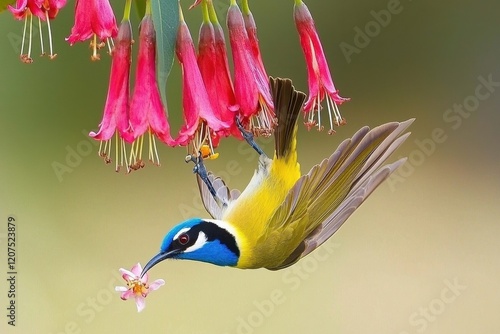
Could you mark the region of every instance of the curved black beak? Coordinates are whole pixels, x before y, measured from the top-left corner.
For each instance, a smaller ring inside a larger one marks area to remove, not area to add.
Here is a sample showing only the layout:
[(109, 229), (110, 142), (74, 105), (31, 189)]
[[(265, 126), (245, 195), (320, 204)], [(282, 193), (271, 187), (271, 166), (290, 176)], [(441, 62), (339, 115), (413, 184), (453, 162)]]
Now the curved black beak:
[(147, 271), (148, 271), (154, 266), (160, 262), (166, 259), (171, 258), (175, 253), (176, 255), (177, 251), (171, 251), (169, 252), (163, 252), (159, 253), (152, 258), (150, 260), (145, 266), (142, 271), (140, 275), (141, 278), (145, 275)]

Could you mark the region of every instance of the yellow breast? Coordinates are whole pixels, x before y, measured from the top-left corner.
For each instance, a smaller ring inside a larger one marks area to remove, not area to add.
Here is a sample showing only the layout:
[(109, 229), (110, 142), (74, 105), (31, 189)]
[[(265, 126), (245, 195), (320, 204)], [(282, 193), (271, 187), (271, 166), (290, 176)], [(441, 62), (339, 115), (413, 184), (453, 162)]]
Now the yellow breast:
[(300, 176), (300, 167), (294, 156), (289, 159), (277, 159), (271, 160), (267, 158), (260, 158), (263, 165), (254, 175), (248, 186), (242, 193), (238, 199), (230, 204), (222, 219), (235, 227), (240, 251), (240, 256), (237, 267), (240, 268), (257, 268), (265, 266), (269, 261), (268, 257), (273, 254), (260, 254), (257, 250), (268, 248), (256, 243), (266, 242), (262, 237), (270, 232), (268, 223), (275, 211), (281, 204), (293, 186)]

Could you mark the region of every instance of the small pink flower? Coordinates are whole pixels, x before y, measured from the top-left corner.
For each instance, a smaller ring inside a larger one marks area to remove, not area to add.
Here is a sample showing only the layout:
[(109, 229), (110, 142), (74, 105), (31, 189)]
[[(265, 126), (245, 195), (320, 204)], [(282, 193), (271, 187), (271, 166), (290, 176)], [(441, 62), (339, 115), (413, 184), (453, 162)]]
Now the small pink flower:
[(190, 32), (185, 22), (181, 21), (179, 27), (176, 48), (176, 53), (182, 68), (183, 86), (183, 106), (185, 123), (181, 128), (178, 136), (175, 140), (178, 145), (190, 145), (191, 153), (197, 155), (204, 145), (209, 145), (211, 149), (217, 146), (218, 140), (216, 133), (227, 130), (231, 126), (231, 121), (223, 121), (215, 113), (211, 103), (197, 63), (196, 53)]
[[(217, 116), (223, 121), (229, 124), (230, 129), (236, 129), (235, 119), (238, 108), (235, 101), (234, 90), (230, 75), (223, 30), (218, 21), (212, 3), (203, 2), (205, 17), (200, 29), (198, 47), (198, 53), (197, 62), (213, 109)], [(231, 131), (226, 130), (220, 135), (229, 135)], [(210, 22), (208, 19), (208, 11), (210, 10)]]
[(115, 287), (115, 291), (121, 292), (121, 300), (127, 300), (133, 297), (136, 303), (137, 309), (140, 313), (145, 307), (145, 299), (150, 292), (158, 289), (166, 283), (163, 279), (158, 279), (149, 284), (148, 282), (149, 276), (146, 272), (143, 277), (140, 277), (142, 270), (140, 263), (138, 263), (132, 267), (131, 271), (121, 268), (119, 270), (121, 273), (123, 278), (126, 282), (128, 286), (119, 286)]
[(229, 8), (227, 16), (227, 22), (234, 65), (235, 76), (234, 85), (236, 100), (240, 107), (240, 113), (243, 123), (250, 121), (250, 126), (255, 135), (270, 135), (276, 123), (273, 104), (270, 90), (268, 78), (264, 78), (264, 74), (261, 72), (259, 62), (252, 50), (242, 14), (235, 1)]
[[(53, 52), (51, 26), (50, 21), (56, 17), (60, 9), (65, 6), (67, 0), (17, 0), (15, 7), (8, 5), (9, 10), (17, 20), (25, 20), (23, 32), (23, 39), (21, 48), (20, 59), (25, 63), (32, 63), (33, 59), (31, 58), (32, 40), (31, 32), (33, 31), (33, 16), (37, 17), (39, 22), (38, 22), (41, 27), (41, 20), (46, 21), (47, 23), (49, 45), (50, 51), (49, 58), (53, 59), (58, 55)], [(42, 30), (40, 29), (40, 34), (41, 56), (45, 55)], [(27, 53), (24, 53), (25, 44), (27, 44), (28, 49)], [(29, 23), (29, 30), (28, 27), (28, 21)]]
[(300, 0), (295, 0), (294, 13), (295, 21), (306, 62), (308, 74), (309, 92), (309, 96), (304, 106), (304, 111), (308, 113), (306, 125), (309, 129), (314, 126), (317, 126), (318, 130), (322, 130), (320, 113), (321, 109), (321, 101), (326, 97), (329, 116), (330, 127), (329, 134), (334, 133), (334, 125), (340, 125), (345, 124), (345, 120), (341, 116), (338, 106), (344, 102), (349, 101), (349, 98), (344, 98), (340, 96), (338, 91), (334, 85), (326, 59), (313, 19), (306, 5)]
[[(117, 36), (118, 30), (114, 14), (108, 0), (77, 0), (75, 4), (75, 23), (71, 30), (71, 35), (65, 39), (72, 45), (79, 41), (84, 41), (90, 38), (93, 38), (91, 45), (93, 49), (92, 60), (99, 60), (100, 57), (96, 49), (103, 47), (105, 42), (108, 41), (108, 46), (111, 50), (111, 38)], [(97, 38), (101, 39), (101, 43), (97, 43)]]
[[(117, 140), (120, 136), (120, 146), (117, 141), (116, 145), (120, 147), (120, 160), (117, 153), (116, 160), (116, 170), (126, 162), (126, 157), (124, 145), (124, 140), (128, 142), (133, 141), (133, 137), (130, 131), (129, 114), (129, 77), (131, 61), (132, 32), (129, 20), (124, 20), (121, 24), (112, 54), (112, 61), (110, 75), (108, 92), (102, 120), (99, 126), (99, 132), (90, 132), (90, 136), (95, 139), (101, 141), (101, 145), (99, 153), (107, 163), (111, 162), (111, 139), (116, 132)], [(105, 143), (103, 148), (102, 142)]]
[(136, 72), (136, 78), (133, 96), (131, 101), (130, 110), (130, 122), (135, 142), (132, 148), (132, 157), (133, 161), (130, 161), (131, 168), (135, 170), (144, 166), (141, 155), (142, 150), (143, 136), (147, 131), (149, 134), (149, 160), (159, 165), (159, 161), (154, 137), (171, 146), (175, 145), (170, 133), (170, 128), (166, 114), (166, 109), (163, 105), (156, 79), (156, 36), (151, 15), (147, 14), (143, 19), (140, 26), (139, 47)]

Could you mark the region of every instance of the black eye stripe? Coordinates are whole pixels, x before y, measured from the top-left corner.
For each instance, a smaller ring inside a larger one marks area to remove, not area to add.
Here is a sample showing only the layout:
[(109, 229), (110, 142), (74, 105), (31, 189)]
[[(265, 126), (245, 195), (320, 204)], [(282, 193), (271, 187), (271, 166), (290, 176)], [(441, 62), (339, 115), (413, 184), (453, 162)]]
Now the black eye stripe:
[(204, 221), (199, 224), (192, 227), (190, 231), (196, 232), (197, 236), (201, 230), (206, 236), (207, 241), (219, 240), (220, 243), (224, 245), (237, 256), (239, 257), (240, 253), (239, 249), (236, 243), (235, 237), (229, 232), (226, 229), (222, 228), (216, 224), (211, 222)]
[[(203, 232), (206, 237), (208, 242), (212, 241), (217, 240), (224, 245), (239, 258), (240, 252), (238, 247), (234, 236), (229, 232), (225, 229), (220, 227), (216, 224), (211, 222), (203, 221), (198, 224), (192, 227), (188, 230), (181, 234), (175, 239), (172, 242), (168, 250), (170, 251), (174, 250), (183, 251), (195, 244), (201, 232)], [(189, 239), (185, 244), (181, 243), (180, 239), (182, 235), (187, 235)]]

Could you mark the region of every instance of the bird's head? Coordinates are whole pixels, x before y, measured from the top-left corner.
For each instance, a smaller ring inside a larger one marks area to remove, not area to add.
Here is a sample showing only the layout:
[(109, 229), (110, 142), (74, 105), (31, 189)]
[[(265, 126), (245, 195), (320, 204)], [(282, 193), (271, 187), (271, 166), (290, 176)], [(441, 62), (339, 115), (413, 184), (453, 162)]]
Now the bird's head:
[(240, 255), (240, 251), (234, 229), (222, 220), (200, 219), (197, 218), (188, 220), (179, 224), (172, 229), (164, 238), (160, 248), (160, 252), (149, 261), (144, 268), (141, 275), (142, 276), (155, 265), (160, 262), (167, 259), (185, 259), (206, 262), (221, 266), (236, 266)]

